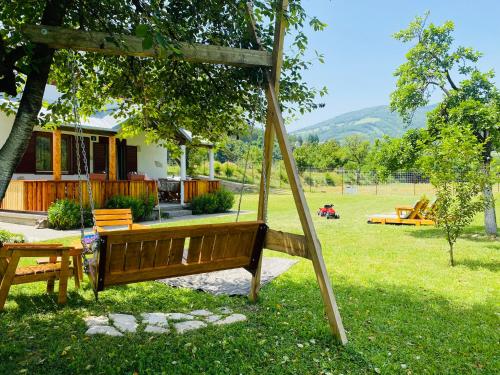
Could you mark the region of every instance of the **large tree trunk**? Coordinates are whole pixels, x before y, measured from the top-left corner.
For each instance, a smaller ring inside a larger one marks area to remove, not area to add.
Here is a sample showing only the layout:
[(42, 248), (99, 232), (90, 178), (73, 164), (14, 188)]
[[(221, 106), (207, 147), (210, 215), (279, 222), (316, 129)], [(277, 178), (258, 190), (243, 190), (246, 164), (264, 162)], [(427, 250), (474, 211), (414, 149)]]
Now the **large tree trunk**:
[[(26, 82), (12, 129), (4, 145), (0, 150), (0, 201), (4, 197), (9, 183), (16, 168), (25, 152), (32, 134), (33, 128), (37, 122), (37, 118), (42, 105), (43, 96), (53, 58), (54, 50), (49, 48), (45, 45), (37, 44), (33, 50), (31, 57), (31, 70), (27, 77)], [(61, 26), (64, 17), (68, 1), (52, 0), (48, 0), (41, 19), (41, 23), (46, 25), (57, 26)]]
[(490, 172), (490, 161), (489, 157), (485, 162), (483, 168), (483, 173), (485, 173), (488, 181), (485, 186), (483, 191), (485, 202), (484, 216), (485, 226), (485, 231), (487, 235), (493, 236), (497, 236), (497, 224), (496, 217), (495, 204), (492, 186), (490, 182), (489, 176)]

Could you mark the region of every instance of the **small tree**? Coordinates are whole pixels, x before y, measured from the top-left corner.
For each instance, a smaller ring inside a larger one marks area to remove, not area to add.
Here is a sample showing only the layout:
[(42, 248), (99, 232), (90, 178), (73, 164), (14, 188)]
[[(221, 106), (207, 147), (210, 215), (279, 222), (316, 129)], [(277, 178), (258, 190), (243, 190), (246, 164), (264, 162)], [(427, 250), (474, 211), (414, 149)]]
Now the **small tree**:
[(348, 162), (347, 166), (351, 165), (355, 167), (356, 173), (356, 184), (359, 186), (361, 177), (361, 169), (366, 163), (370, 150), (370, 142), (358, 134), (348, 135), (344, 140), (344, 144), (343, 148), (345, 156), (345, 158)]
[[(439, 112), (433, 113), (443, 119), (434, 128), (429, 126), (429, 132), (439, 137), (439, 130), (449, 125), (447, 119), (451, 117), (450, 113), (452, 109), (461, 108), (461, 115), (456, 114), (454, 122), (460, 121), (462, 125), (468, 126), (478, 143), (483, 144), (481, 172), (485, 175), (485, 179), (489, 180), (491, 162), (494, 151), (500, 147), (500, 92), (494, 84), (494, 71), (481, 72), (477, 65), (482, 54), (469, 47), (454, 45), (454, 24), (449, 20), (442, 25), (427, 24), (428, 13), (423, 17), (418, 17), (405, 29), (395, 34), (395, 38), (407, 44), (413, 44), (406, 55), (406, 61), (394, 72), (397, 78), (396, 89), (391, 95), (391, 109), (398, 112), (406, 123), (410, 123), (417, 108), (428, 105), (434, 90), (442, 91), (443, 97)], [(490, 182), (484, 184), (484, 200), (485, 231), (488, 235), (497, 236), (497, 227), (495, 205), (492, 186)]]
[(476, 213), (480, 212), (484, 207), (484, 200), (481, 193), (485, 183), (485, 176), (481, 172), (482, 161), (481, 157), (483, 145), (479, 145), (471, 130), (456, 126), (448, 126), (441, 132), (440, 137), (429, 144), (424, 155), (421, 160), (422, 166), (436, 190), (436, 201), (432, 214), (436, 222), (437, 227), (442, 228), (449, 246), (450, 264), (454, 267), (454, 245), (466, 226), (471, 223)]

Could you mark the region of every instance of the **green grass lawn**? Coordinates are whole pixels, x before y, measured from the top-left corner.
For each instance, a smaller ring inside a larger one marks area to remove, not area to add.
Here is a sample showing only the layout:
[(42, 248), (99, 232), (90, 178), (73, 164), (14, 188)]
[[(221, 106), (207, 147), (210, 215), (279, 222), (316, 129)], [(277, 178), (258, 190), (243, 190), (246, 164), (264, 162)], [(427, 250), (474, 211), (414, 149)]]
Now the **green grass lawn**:
[[(312, 212), (321, 205), (333, 201), (341, 215), (341, 221), (327, 220), (314, 216), (316, 227), (323, 246), (323, 252), (349, 340), (347, 347), (336, 346), (329, 331), (311, 262), (303, 259), (289, 271), (262, 289), (259, 303), (252, 305), (245, 298), (221, 297), (183, 289), (176, 289), (154, 282), (112, 288), (102, 293), (97, 303), (87, 283), (82, 291), (75, 291), (71, 280), (68, 305), (60, 308), (55, 302), (57, 297), (45, 295), (43, 283), (13, 287), (4, 312), (0, 314), (0, 374), (28, 373), (59, 374), (69, 373), (110, 374), (152, 373), (179, 374), (209, 373), (214, 374), (354, 374), (371, 373), (430, 374), (499, 373), (498, 348), (499, 336), (498, 327), (500, 242), (483, 237), (480, 216), (456, 245), (456, 267), (449, 268), (445, 242), (436, 228), (367, 225), (366, 218), (369, 213), (390, 212), (395, 204), (413, 203), (413, 197), (395, 196), (345, 196), (314, 193), (307, 196)], [(85, 336), (84, 316), (114, 312), (126, 313), (188, 311), (198, 308), (215, 309), (225, 305), (248, 316), (248, 322), (219, 328), (211, 327), (182, 335), (175, 334), (154, 336), (144, 333), (131, 334), (121, 338)], [(272, 228), (300, 233), (300, 226), (291, 195), (284, 194), (270, 196), (269, 224)], [(256, 210), (257, 195), (246, 195), (242, 209)], [(234, 217), (225, 216), (212, 221), (232, 221)], [(253, 215), (244, 215), (242, 219), (254, 219)], [(267, 255), (286, 256), (267, 251)]]

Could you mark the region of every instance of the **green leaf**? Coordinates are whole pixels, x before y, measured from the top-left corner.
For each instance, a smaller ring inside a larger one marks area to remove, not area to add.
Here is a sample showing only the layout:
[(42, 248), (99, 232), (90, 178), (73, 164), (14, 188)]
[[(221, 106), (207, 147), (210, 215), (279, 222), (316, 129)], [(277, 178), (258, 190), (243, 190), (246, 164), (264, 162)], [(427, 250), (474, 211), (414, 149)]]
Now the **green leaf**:
[(135, 35), (138, 37), (145, 38), (148, 34), (148, 30), (149, 32), (148, 26), (144, 24), (140, 24), (136, 26), (135, 31)]
[(145, 50), (151, 49), (153, 45), (153, 40), (152, 35), (149, 34), (143, 39), (142, 44), (142, 48)]

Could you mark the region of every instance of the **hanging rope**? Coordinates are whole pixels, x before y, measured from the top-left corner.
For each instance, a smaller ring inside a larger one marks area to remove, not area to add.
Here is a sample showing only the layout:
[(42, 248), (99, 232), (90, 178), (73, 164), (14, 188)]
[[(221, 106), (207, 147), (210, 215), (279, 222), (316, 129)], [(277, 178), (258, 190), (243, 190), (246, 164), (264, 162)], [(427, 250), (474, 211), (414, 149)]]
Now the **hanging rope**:
[[(244, 170), (239, 196), (238, 206), (237, 213), (235, 221), (238, 222), (241, 210), (241, 206), (243, 194), (245, 186), (248, 166), (249, 159), (251, 148), (251, 142), (253, 138), (255, 130), (255, 125), (256, 121), (254, 118), (251, 125), (250, 140), (248, 145), (245, 160), (244, 166)], [(266, 192), (267, 194), (266, 185), (266, 171), (263, 166), (262, 172), (264, 183), (264, 198), (266, 202)], [(263, 72), (259, 71), (260, 73), (258, 77), (258, 85), (259, 89), (263, 89)], [(260, 99), (258, 100), (257, 107), (257, 115), (261, 114), (263, 110)], [(264, 120), (261, 117), (261, 122)], [(267, 209), (266, 214), (267, 216)]]

